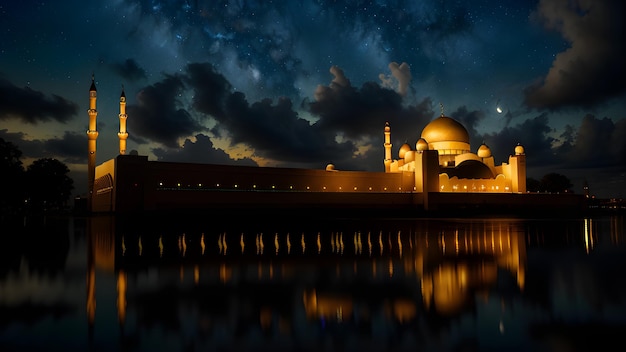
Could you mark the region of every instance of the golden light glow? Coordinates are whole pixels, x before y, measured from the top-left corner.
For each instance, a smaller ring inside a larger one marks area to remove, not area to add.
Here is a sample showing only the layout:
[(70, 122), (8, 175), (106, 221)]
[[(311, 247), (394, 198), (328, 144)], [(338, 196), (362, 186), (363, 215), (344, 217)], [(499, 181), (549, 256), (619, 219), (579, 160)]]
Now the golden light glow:
[(125, 323), (126, 314), (127, 300), (126, 302), (127, 279), (126, 274), (123, 270), (119, 270), (117, 277), (117, 299), (116, 303), (117, 307), (118, 318), (121, 324)]
[(160, 236), (158, 242), (159, 252), (161, 258), (163, 255), (164, 247), (163, 243), (162, 236)]

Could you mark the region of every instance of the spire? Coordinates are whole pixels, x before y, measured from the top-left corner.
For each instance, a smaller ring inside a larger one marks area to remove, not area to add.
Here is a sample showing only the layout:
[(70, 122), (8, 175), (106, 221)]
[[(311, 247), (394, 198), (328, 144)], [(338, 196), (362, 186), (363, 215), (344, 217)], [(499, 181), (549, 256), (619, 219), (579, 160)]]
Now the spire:
[(441, 114), (442, 118), (444, 115), (444, 105), (440, 102), (439, 106), (440, 104)]
[(95, 76), (92, 72), (92, 81), (91, 85), (90, 90), (91, 91), (95, 92), (96, 90), (95, 80)]
[(125, 95), (124, 86), (122, 83), (122, 89), (120, 98), (124, 98), (126, 97)]

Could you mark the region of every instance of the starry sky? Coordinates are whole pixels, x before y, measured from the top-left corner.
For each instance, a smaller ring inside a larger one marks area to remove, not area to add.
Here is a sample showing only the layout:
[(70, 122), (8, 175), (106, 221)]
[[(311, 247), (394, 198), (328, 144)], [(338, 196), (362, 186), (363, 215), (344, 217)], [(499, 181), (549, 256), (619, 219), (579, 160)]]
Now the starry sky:
[(21, 149), (25, 166), (39, 158), (57, 158), (70, 168), (77, 194), (86, 194), (88, 99), (92, 76), (97, 86), (97, 165), (119, 154), (119, 99), (123, 89), (127, 99), (128, 148), (153, 160), (324, 169), (330, 162), (339, 170), (384, 171), (383, 127), (389, 121), (394, 159), (400, 145), (406, 142), (414, 147), (425, 125), (442, 113), (465, 124), (474, 153), (483, 142), (491, 148), (497, 165), (506, 161), (518, 143), (525, 147), (529, 176), (538, 179), (550, 172), (562, 173), (572, 181), (575, 193), (581, 193), (585, 181), (596, 197), (626, 197), (626, 96), (624, 4), (622, 0), (457, 1), (439, 0), (313, 1), (104, 0), (90, 0), (0, 2), (0, 137)]

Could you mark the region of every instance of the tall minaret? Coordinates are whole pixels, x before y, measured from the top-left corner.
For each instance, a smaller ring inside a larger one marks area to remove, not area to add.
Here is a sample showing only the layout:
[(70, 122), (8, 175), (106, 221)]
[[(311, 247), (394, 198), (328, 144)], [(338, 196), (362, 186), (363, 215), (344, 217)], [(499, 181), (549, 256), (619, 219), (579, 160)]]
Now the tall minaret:
[(119, 127), (118, 138), (119, 136), (119, 151), (120, 155), (124, 155), (126, 152), (126, 146), (128, 135), (126, 128), (127, 117), (126, 112), (126, 99), (123, 85), (120, 99)]
[(384, 133), (384, 137), (385, 143), (384, 141), (385, 155), (384, 164), (385, 168), (385, 172), (390, 172), (391, 161), (392, 150), (391, 152), (392, 146), (392, 145), (390, 141), (390, 127), (388, 122), (385, 123)]
[(92, 198), (94, 189), (96, 158), (96, 142), (98, 135), (96, 121), (97, 115), (96, 104), (97, 94), (94, 75), (92, 75), (92, 81), (89, 93), (89, 107), (88, 111), (89, 117), (89, 128), (86, 133), (88, 137), (88, 208), (91, 212)]

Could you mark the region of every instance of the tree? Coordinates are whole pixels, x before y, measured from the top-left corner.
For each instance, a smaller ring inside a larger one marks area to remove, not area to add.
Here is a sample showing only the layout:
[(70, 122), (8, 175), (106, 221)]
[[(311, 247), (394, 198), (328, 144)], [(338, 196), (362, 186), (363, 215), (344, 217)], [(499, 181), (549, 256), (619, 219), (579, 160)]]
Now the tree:
[(565, 193), (572, 192), (571, 187), (572, 189), (573, 185), (569, 179), (565, 176), (561, 174), (555, 173), (550, 173), (543, 176), (541, 180), (541, 191), (552, 193)]
[(0, 191), (2, 196), (0, 198), (0, 208), (3, 213), (9, 209), (15, 210), (21, 207), (25, 199), (24, 184), (24, 168), (21, 160), (22, 152), (12, 143), (0, 138), (0, 173), (3, 177), (3, 182), (0, 183)]
[(65, 164), (55, 159), (43, 158), (35, 161), (26, 169), (26, 177), (29, 186), (27, 190), (28, 198), (30, 206), (35, 210), (59, 210), (64, 208), (69, 198), (74, 187), (72, 179), (68, 176), (69, 170)]
[(526, 188), (528, 192), (539, 192), (541, 189), (541, 182), (538, 180), (534, 178), (532, 178), (528, 177), (526, 181)]

